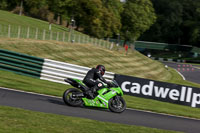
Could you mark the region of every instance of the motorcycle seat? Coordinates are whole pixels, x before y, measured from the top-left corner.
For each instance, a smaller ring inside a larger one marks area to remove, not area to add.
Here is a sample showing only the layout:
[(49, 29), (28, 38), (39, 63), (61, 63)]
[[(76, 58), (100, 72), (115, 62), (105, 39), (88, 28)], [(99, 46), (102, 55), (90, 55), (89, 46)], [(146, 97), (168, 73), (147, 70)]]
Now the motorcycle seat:
[(75, 87), (79, 88), (83, 91), (90, 89), (90, 88), (85, 85), (83, 85), (80, 83), (71, 78), (67, 78), (65, 79), (64, 80), (64, 81), (70, 84)]

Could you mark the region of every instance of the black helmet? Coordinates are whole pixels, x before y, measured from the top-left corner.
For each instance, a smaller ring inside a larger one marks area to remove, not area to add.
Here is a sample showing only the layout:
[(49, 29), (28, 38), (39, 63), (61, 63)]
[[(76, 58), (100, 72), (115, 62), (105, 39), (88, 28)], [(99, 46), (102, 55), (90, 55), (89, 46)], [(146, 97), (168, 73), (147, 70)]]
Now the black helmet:
[(104, 75), (105, 71), (105, 67), (102, 65), (97, 65), (96, 68), (97, 69), (100, 71), (102, 76)]

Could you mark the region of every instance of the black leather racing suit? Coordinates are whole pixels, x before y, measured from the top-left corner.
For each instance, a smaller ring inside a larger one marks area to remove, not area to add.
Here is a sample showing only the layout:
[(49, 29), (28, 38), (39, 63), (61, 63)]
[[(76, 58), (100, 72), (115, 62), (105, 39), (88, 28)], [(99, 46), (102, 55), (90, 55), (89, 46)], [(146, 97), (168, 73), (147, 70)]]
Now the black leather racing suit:
[[(83, 83), (84, 83), (91, 89), (92, 88), (96, 88), (97, 89), (103, 87), (102, 84), (102, 83), (103, 82), (105, 83), (108, 84), (108, 83), (102, 76), (100, 70), (96, 69), (97, 68), (92, 68), (92, 69), (88, 71), (84, 79), (83, 78)], [(96, 79), (99, 79), (100, 80), (99, 82), (98, 80)]]

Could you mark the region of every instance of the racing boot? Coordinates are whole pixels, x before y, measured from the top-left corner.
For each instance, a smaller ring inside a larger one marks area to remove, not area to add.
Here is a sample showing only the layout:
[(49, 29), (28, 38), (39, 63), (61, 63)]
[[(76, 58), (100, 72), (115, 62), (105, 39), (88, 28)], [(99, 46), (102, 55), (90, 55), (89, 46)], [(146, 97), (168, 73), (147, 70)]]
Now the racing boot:
[(90, 99), (94, 99), (95, 98), (91, 90), (87, 90), (85, 93), (88, 97)]

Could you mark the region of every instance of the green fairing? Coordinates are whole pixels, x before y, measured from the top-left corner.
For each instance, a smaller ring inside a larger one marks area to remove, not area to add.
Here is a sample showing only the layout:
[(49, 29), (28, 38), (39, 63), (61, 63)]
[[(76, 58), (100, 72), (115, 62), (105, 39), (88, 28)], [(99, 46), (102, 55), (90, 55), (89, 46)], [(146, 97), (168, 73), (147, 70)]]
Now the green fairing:
[[(110, 99), (117, 95), (123, 96), (123, 92), (121, 88), (119, 87), (115, 87), (117, 88), (104, 88), (97, 91), (99, 95), (98, 95), (93, 99), (82, 98), (83, 101), (86, 107), (87, 106), (98, 107), (105, 108), (109, 108), (109, 107), (108, 103)], [(77, 79), (72, 79), (74, 80), (82, 85), (86, 86), (85, 85), (82, 81)]]
[[(94, 98), (96, 99), (90, 100), (92, 99), (82, 98), (83, 102), (84, 100), (85, 106), (88, 106), (98, 107), (105, 108), (109, 108), (108, 105), (109, 100), (113, 97), (117, 95), (121, 95), (122, 97), (123, 93), (122, 91), (119, 87), (117, 88), (110, 88), (112, 89), (104, 88), (102, 89), (97, 91), (99, 95)], [(105, 92), (109, 92), (105, 94), (104, 94)]]
[(119, 87), (117, 88), (110, 88), (115, 91), (116, 91), (118, 95), (123, 96), (123, 92), (121, 88)]

